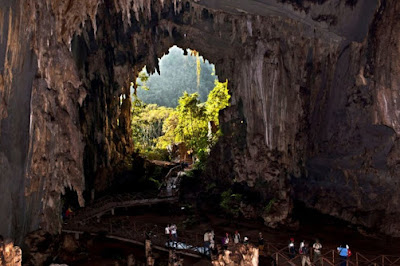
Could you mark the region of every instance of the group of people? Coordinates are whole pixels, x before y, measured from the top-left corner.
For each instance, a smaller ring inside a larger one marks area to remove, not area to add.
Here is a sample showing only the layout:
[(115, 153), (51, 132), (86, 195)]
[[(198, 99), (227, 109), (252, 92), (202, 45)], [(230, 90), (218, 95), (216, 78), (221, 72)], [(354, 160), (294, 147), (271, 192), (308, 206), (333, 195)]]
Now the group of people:
[[(242, 243), (246, 246), (249, 242), (249, 239), (246, 235), (242, 240), (240, 233), (236, 230), (234, 234), (229, 234), (227, 231), (225, 234), (222, 238), (221, 240), (221, 244), (223, 249), (226, 250), (230, 244), (236, 245), (237, 244)], [(213, 230), (209, 231), (204, 232), (204, 246), (205, 254), (210, 254), (210, 250), (212, 252), (216, 252), (215, 237), (215, 235)], [(264, 239), (261, 232), (259, 234), (258, 242), (258, 246), (260, 250), (263, 250), (264, 246)]]
[[(313, 265), (323, 265), (322, 258), (322, 245), (317, 238), (311, 247), (309, 242), (303, 240), (297, 249), (294, 238), (290, 238), (288, 246), (288, 254), (290, 259), (295, 258), (297, 254), (301, 255), (301, 262), (302, 266), (308, 265), (312, 265), (310, 257), (312, 250), (313, 258)], [(245, 245), (249, 243), (249, 238), (246, 236), (242, 239), (239, 232), (236, 230), (234, 234), (225, 233), (221, 240), (221, 245), (223, 249), (227, 250), (229, 245), (235, 245), (241, 243)], [(212, 253), (216, 254), (217, 250), (215, 240), (215, 234), (213, 230), (209, 230), (204, 233), (204, 254), (209, 255)], [(177, 243), (177, 226), (174, 224), (165, 226), (165, 232), (167, 239), (168, 246), (172, 245), (176, 247)], [(351, 252), (348, 245), (340, 245), (337, 249), (339, 255), (341, 259), (341, 265), (346, 265), (347, 258), (351, 256)], [(257, 243), (261, 253), (264, 249), (265, 241), (261, 232), (259, 232)]]
[[(298, 250), (298, 254), (302, 255), (301, 256), (302, 266), (306, 265), (311, 265), (310, 254), (310, 246), (308, 242), (303, 240), (300, 244)], [(317, 238), (315, 242), (312, 246), (313, 253), (314, 257), (313, 258), (313, 262), (316, 266), (318, 263), (322, 265), (322, 259), (321, 255), (322, 245), (318, 239)], [(294, 240), (294, 238), (290, 238), (290, 241), (288, 247), (289, 258), (293, 258), (296, 256), (297, 252)]]
[(177, 226), (174, 224), (169, 225), (169, 224), (165, 227), (165, 231), (166, 239), (168, 247), (172, 246), (177, 247), (177, 241), (178, 237), (177, 232)]
[[(301, 255), (301, 260), (302, 266), (306, 265), (311, 265), (310, 254), (310, 250), (311, 252), (310, 246), (308, 242), (303, 240), (300, 244), (298, 250), (297, 250), (295, 245), (294, 238), (290, 238), (290, 241), (288, 247), (289, 258), (291, 259), (295, 257), (297, 253)], [(323, 246), (317, 238), (312, 246), (313, 256), (313, 261), (314, 265), (319, 265), (317, 264), (323, 265), (322, 259), (322, 255), (321, 251)], [(348, 245), (342, 245), (337, 248), (337, 250), (341, 259), (341, 265), (345, 266), (347, 262), (347, 258), (352, 255)]]

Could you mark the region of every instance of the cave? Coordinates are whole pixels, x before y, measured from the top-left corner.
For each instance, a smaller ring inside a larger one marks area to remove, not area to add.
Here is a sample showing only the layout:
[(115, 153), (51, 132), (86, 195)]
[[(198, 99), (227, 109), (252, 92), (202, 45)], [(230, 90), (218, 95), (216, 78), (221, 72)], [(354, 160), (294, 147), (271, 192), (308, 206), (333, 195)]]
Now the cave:
[(44, 1), (0, 0), (0, 208), (2, 215), (0, 234), (21, 243), (26, 233), (40, 228), (51, 233), (61, 232), (61, 197), (66, 190), (75, 192), (81, 208), (96, 194), (106, 190), (118, 171), (123, 171), (124, 163), (131, 158), (135, 145), (131, 139), (130, 116), (131, 105), (130, 84), (145, 65), (150, 73), (158, 69), (158, 59), (174, 45), (195, 50), (218, 66), (216, 70), (220, 80), (229, 80), (230, 106), (220, 113), (220, 123), (223, 135), (213, 148), (205, 172), (212, 177), (220, 177), (230, 187), (241, 183), (246, 190), (262, 195), (260, 205), (273, 205), (274, 212), (267, 215), (250, 206), (249, 216), (262, 218), (266, 226), (273, 227), (290, 223), (294, 200), (302, 202), (306, 207), (388, 235), (400, 237), (399, 166), (400, 143), (399, 104), (398, 100), (400, 52), (398, 44), (400, 33), (398, 19), (400, 1), (363, 1), (327, 0), (282, 1), (268, 0), (255, 1), (165, 0)]

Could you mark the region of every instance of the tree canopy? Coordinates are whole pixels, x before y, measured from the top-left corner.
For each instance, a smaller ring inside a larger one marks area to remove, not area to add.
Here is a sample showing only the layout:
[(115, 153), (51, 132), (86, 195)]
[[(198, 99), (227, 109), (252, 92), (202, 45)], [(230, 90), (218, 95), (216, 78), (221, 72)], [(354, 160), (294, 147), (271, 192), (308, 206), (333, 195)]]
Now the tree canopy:
[(208, 153), (210, 147), (216, 140), (220, 132), (210, 132), (209, 123), (213, 122), (218, 129), (219, 123), (219, 118), (218, 120), (219, 111), (228, 106), (230, 97), (227, 87), (228, 83), (227, 81), (223, 83), (216, 81), (214, 89), (210, 93), (206, 102), (202, 104), (199, 99), (199, 95), (196, 93), (191, 94), (184, 92), (183, 96), (179, 98), (179, 104), (175, 110), (176, 111), (170, 113), (168, 118), (164, 121), (163, 130), (164, 135), (157, 140), (157, 147), (164, 148), (170, 144), (184, 142), (186, 146), (192, 150), (194, 154), (204, 154)]
[(159, 62), (160, 72), (149, 75), (145, 68), (141, 71), (137, 80), (137, 84), (146, 90), (138, 90), (137, 95), (144, 103), (154, 103), (161, 106), (174, 107), (178, 106), (178, 100), (182, 95), (185, 90), (190, 94), (197, 92), (199, 96), (199, 100), (202, 102), (206, 101), (207, 96), (213, 87), (216, 79), (215, 72), (215, 67), (193, 50), (188, 50), (185, 56), (184, 51), (176, 46), (169, 48), (169, 53), (162, 57)]
[(211, 146), (215, 143), (220, 133), (218, 129), (219, 123), (218, 118), (220, 110), (228, 106), (230, 97), (227, 87), (228, 82), (220, 83), (214, 74), (214, 66), (205, 61), (195, 50), (187, 50), (188, 55), (184, 55), (184, 51), (174, 46), (169, 50), (169, 54), (160, 59), (160, 74), (149, 75), (144, 68), (139, 74), (135, 84), (131, 83), (132, 99), (132, 125), (133, 139), (136, 146), (142, 154), (154, 155), (155, 151), (165, 154), (168, 146), (175, 144), (182, 144), (197, 157), (206, 158), (202, 155), (207, 155)]

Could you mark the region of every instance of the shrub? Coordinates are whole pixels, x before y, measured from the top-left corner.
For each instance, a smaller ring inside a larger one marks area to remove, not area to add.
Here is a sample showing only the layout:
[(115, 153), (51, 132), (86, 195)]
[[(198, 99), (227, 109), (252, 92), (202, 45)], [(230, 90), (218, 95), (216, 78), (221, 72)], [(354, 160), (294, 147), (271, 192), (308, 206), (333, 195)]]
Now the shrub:
[(221, 195), (221, 199), (220, 206), (226, 213), (235, 216), (233, 217), (238, 217), (240, 213), (240, 205), (243, 196), (240, 194), (234, 194), (232, 193), (232, 189), (228, 189), (230, 190), (224, 191)]

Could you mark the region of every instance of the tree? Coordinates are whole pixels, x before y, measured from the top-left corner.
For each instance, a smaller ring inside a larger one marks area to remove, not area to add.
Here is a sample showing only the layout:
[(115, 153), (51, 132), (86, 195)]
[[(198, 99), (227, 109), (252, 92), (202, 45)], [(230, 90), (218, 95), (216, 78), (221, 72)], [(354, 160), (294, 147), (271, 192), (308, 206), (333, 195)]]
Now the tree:
[(209, 120), (210, 121), (214, 121), (218, 127), (219, 124), (219, 111), (223, 109), (228, 106), (229, 106), (229, 101), (230, 97), (229, 92), (227, 87), (228, 83), (228, 81), (222, 83), (218, 81), (215, 81), (215, 86), (213, 90), (209, 93), (207, 101), (205, 105), (206, 105), (206, 110)]
[(163, 135), (158, 138), (157, 141), (156, 147), (160, 149), (167, 149), (167, 146), (171, 144), (175, 143), (175, 130), (178, 124), (179, 119), (178, 117), (178, 113), (175, 109), (174, 111), (170, 112), (169, 116), (164, 120), (162, 132), (163, 132)]
[(138, 95), (145, 103), (154, 103), (162, 106), (175, 107), (178, 105), (178, 100), (186, 90), (189, 94), (197, 92), (201, 102), (205, 102), (210, 91), (214, 87), (214, 83), (217, 78), (215, 75), (215, 67), (206, 60), (195, 50), (187, 50), (188, 55), (184, 55), (184, 50), (174, 46), (169, 49), (169, 53), (161, 58), (159, 62), (160, 72), (149, 75), (145, 70), (139, 73), (138, 84), (142, 84), (141, 77), (142, 72), (150, 78), (143, 84), (151, 90), (138, 90)]
[(192, 149), (195, 154), (201, 150), (207, 148), (207, 131), (208, 133), (207, 119), (205, 105), (200, 103), (198, 93), (188, 94), (186, 91), (183, 96), (179, 100), (179, 104), (176, 109), (178, 114), (178, 124), (174, 131), (175, 135), (175, 142), (184, 142), (188, 148)]
[(157, 147), (165, 148), (171, 144), (183, 142), (187, 147), (193, 151), (194, 155), (203, 158), (208, 154), (210, 146), (212, 146), (216, 141), (219, 134), (209, 134), (208, 122), (213, 121), (218, 128), (219, 122), (218, 118), (220, 110), (228, 106), (230, 97), (227, 87), (228, 82), (227, 81), (223, 83), (219, 82), (215, 82), (215, 86), (208, 96), (207, 102), (203, 103), (200, 102), (198, 93), (189, 94), (188, 92), (184, 92), (183, 96), (179, 98), (179, 103), (175, 111), (170, 113), (170, 116), (164, 121), (163, 131), (164, 135), (157, 140)]
[(160, 107), (154, 104), (144, 105), (144, 107), (132, 117), (132, 124), (133, 138), (137, 147), (142, 151), (143, 151), (155, 148), (157, 138), (163, 135), (163, 124), (164, 120), (168, 118), (173, 110), (172, 108)]

